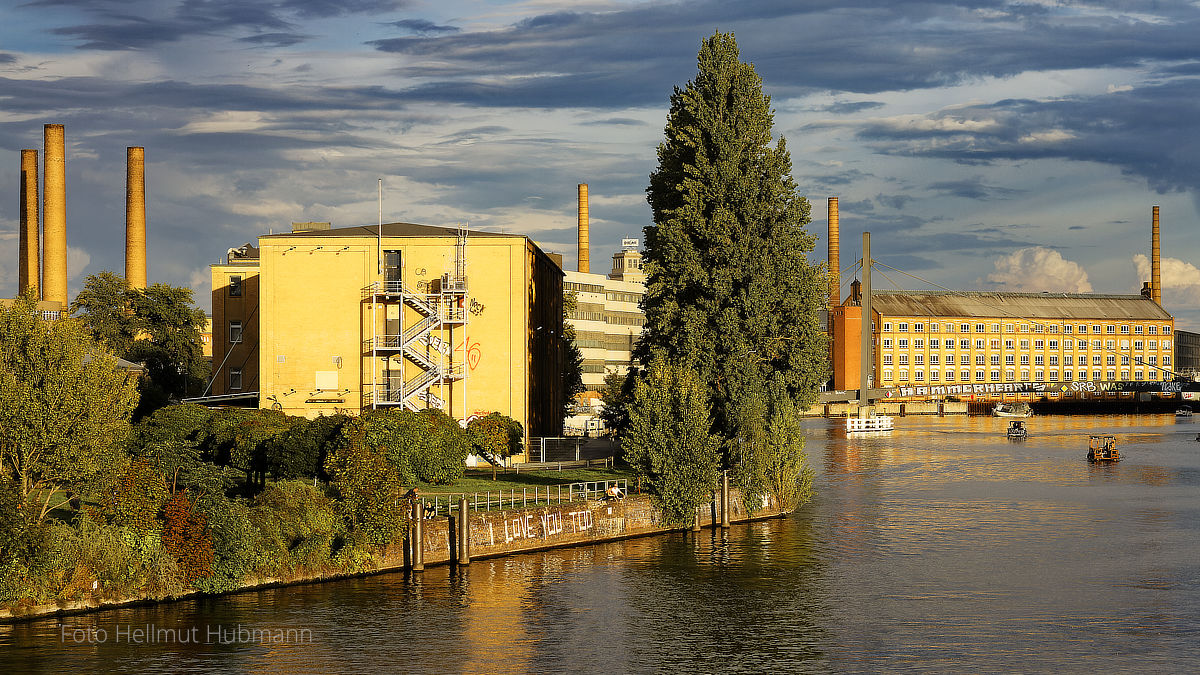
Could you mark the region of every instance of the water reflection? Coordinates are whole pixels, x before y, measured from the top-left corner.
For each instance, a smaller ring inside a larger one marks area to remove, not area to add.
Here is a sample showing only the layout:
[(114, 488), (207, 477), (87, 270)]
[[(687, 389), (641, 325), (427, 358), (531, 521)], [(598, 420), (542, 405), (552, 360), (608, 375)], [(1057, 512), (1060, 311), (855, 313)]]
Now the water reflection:
[[(471, 563), (467, 568), (435, 567), (416, 575), (395, 574), (279, 589), (0, 627), (0, 672), (121, 672), (132, 671), (293, 673), (308, 672), (669, 672), (1088, 671), (1188, 671), (1200, 656), (1200, 449), (1192, 427), (1167, 416), (1032, 417), (1028, 440), (1009, 442), (1002, 418), (899, 418), (892, 434), (847, 437), (836, 420), (809, 420), (809, 452), (818, 472), (816, 499), (791, 518)], [(234, 626), (311, 630), (310, 642), (153, 644), (63, 642), (63, 628), (95, 631), (147, 624), (176, 629)], [(1114, 465), (1089, 465), (1084, 457), (1090, 433), (1114, 433), (1124, 460)]]

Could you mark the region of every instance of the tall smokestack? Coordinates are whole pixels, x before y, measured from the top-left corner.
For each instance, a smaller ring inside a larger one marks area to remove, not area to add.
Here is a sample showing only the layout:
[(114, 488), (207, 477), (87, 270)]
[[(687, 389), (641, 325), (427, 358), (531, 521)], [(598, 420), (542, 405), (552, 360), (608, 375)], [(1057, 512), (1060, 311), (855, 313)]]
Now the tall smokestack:
[(65, 182), (65, 151), (64, 128), (62, 124), (48, 124), (44, 126), (43, 207), (43, 261), (42, 296), (45, 301), (60, 302), (64, 310), (68, 305)]
[(829, 307), (840, 305), (840, 264), (839, 201), (838, 197), (829, 197), (828, 202), (828, 236), (829, 298)]
[(1161, 306), (1161, 274), (1160, 251), (1160, 207), (1156, 205), (1152, 207), (1152, 242), (1151, 299)]
[(125, 278), (130, 288), (143, 289), (147, 286), (146, 226), (144, 166), (144, 147), (127, 147), (126, 242), (125, 257)]
[(30, 289), (40, 292), (39, 200), (38, 151), (34, 149), (22, 149), (21, 153), (19, 214), (19, 292), (23, 293)]
[(588, 184), (578, 184), (578, 272), (590, 273), (589, 211), (588, 200)]

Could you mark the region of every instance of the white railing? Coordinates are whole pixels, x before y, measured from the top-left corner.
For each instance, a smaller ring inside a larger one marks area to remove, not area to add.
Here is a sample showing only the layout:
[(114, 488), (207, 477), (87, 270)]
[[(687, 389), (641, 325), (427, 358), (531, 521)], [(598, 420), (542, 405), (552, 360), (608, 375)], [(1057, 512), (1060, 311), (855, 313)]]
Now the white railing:
[(628, 481), (624, 479), (604, 481), (581, 482), (540, 487), (468, 493), (434, 493), (422, 496), (427, 515), (450, 515), (457, 506), (460, 499), (466, 497), (469, 508), (477, 511), (485, 511), (523, 508), (590, 500), (599, 500), (605, 498), (610, 487), (619, 487), (622, 494), (628, 494)]

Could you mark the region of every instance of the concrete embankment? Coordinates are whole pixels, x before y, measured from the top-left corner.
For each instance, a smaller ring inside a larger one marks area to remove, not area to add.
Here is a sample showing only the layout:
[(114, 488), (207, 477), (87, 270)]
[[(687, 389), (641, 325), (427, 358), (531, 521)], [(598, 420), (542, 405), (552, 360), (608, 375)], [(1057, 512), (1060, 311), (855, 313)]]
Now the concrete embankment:
[[(661, 515), (644, 495), (634, 495), (623, 499), (608, 501), (576, 501), (546, 506), (490, 511), (470, 511), (468, 517), (470, 559), (475, 560), (561, 547), (587, 545), (668, 532), (682, 529), (664, 525)], [(19, 607), (16, 611), (0, 608), (0, 623), (29, 620), (56, 615), (78, 614), (125, 606), (175, 601), (208, 595), (195, 592), (181, 596), (164, 598), (138, 597), (104, 601), (87, 597), (57, 604)], [(376, 569), (357, 574), (331, 571), (315, 572), (283, 578), (248, 578), (243, 587), (230, 593), (248, 592), (263, 588), (324, 581), (409, 569), (414, 554), (403, 542), (387, 550)], [(424, 565), (452, 564), (458, 559), (456, 541), (457, 524), (453, 518), (441, 517), (422, 521), (421, 556)], [(738, 522), (784, 516), (771, 498), (766, 498), (761, 508), (752, 514), (747, 511), (738, 492), (730, 490), (729, 522)], [(719, 505), (715, 499), (712, 504), (701, 508), (698, 515), (702, 528), (721, 523)]]

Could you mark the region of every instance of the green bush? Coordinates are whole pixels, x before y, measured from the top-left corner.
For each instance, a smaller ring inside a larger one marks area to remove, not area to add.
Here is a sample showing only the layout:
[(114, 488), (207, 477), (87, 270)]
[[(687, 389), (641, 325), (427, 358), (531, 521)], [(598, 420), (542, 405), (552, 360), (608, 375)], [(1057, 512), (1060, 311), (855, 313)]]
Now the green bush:
[(350, 418), (344, 414), (329, 416), (320, 416), (314, 419), (294, 418), (290, 427), (284, 432), (268, 440), (265, 447), (267, 470), (273, 479), (280, 480), (318, 477), (323, 480), (329, 480), (323, 466), (330, 449), (339, 442), (341, 429)]
[(288, 481), (267, 486), (254, 500), (250, 519), (263, 535), (263, 544), (267, 553), (269, 564), (279, 573), (315, 570), (326, 566), (330, 560), (333, 543), (344, 531), (333, 501), (311, 484), (301, 481)]
[(403, 531), (407, 521), (407, 503), (404, 499), (405, 485), (396, 467), (383, 450), (366, 442), (366, 418), (356, 418), (344, 426), (343, 431), (346, 442), (334, 449), (327, 458), (325, 468), (331, 479), (330, 485), (339, 501), (337, 505), (351, 539), (369, 546), (382, 547), (391, 542), (395, 536)]
[(410, 485), (419, 481), (434, 484), (450, 484), (462, 476), (465, 470), (465, 461), (470, 449), (465, 430), (450, 416), (438, 409), (428, 409), (417, 412), (409, 411), (377, 411), (361, 417), (364, 443), (383, 453), (396, 469), (404, 483)]
[(500, 465), (501, 459), (522, 453), (524, 433), (521, 424), (512, 418), (496, 412), (473, 419), (469, 422), (466, 429), (472, 452), (494, 465)]
[(221, 494), (205, 494), (198, 499), (197, 507), (206, 517), (212, 541), (214, 557), (211, 576), (195, 581), (196, 588), (208, 592), (226, 592), (240, 587), (248, 577), (268, 566), (268, 551), (262, 532), (251, 522), (251, 508), (242, 500), (232, 500)]

